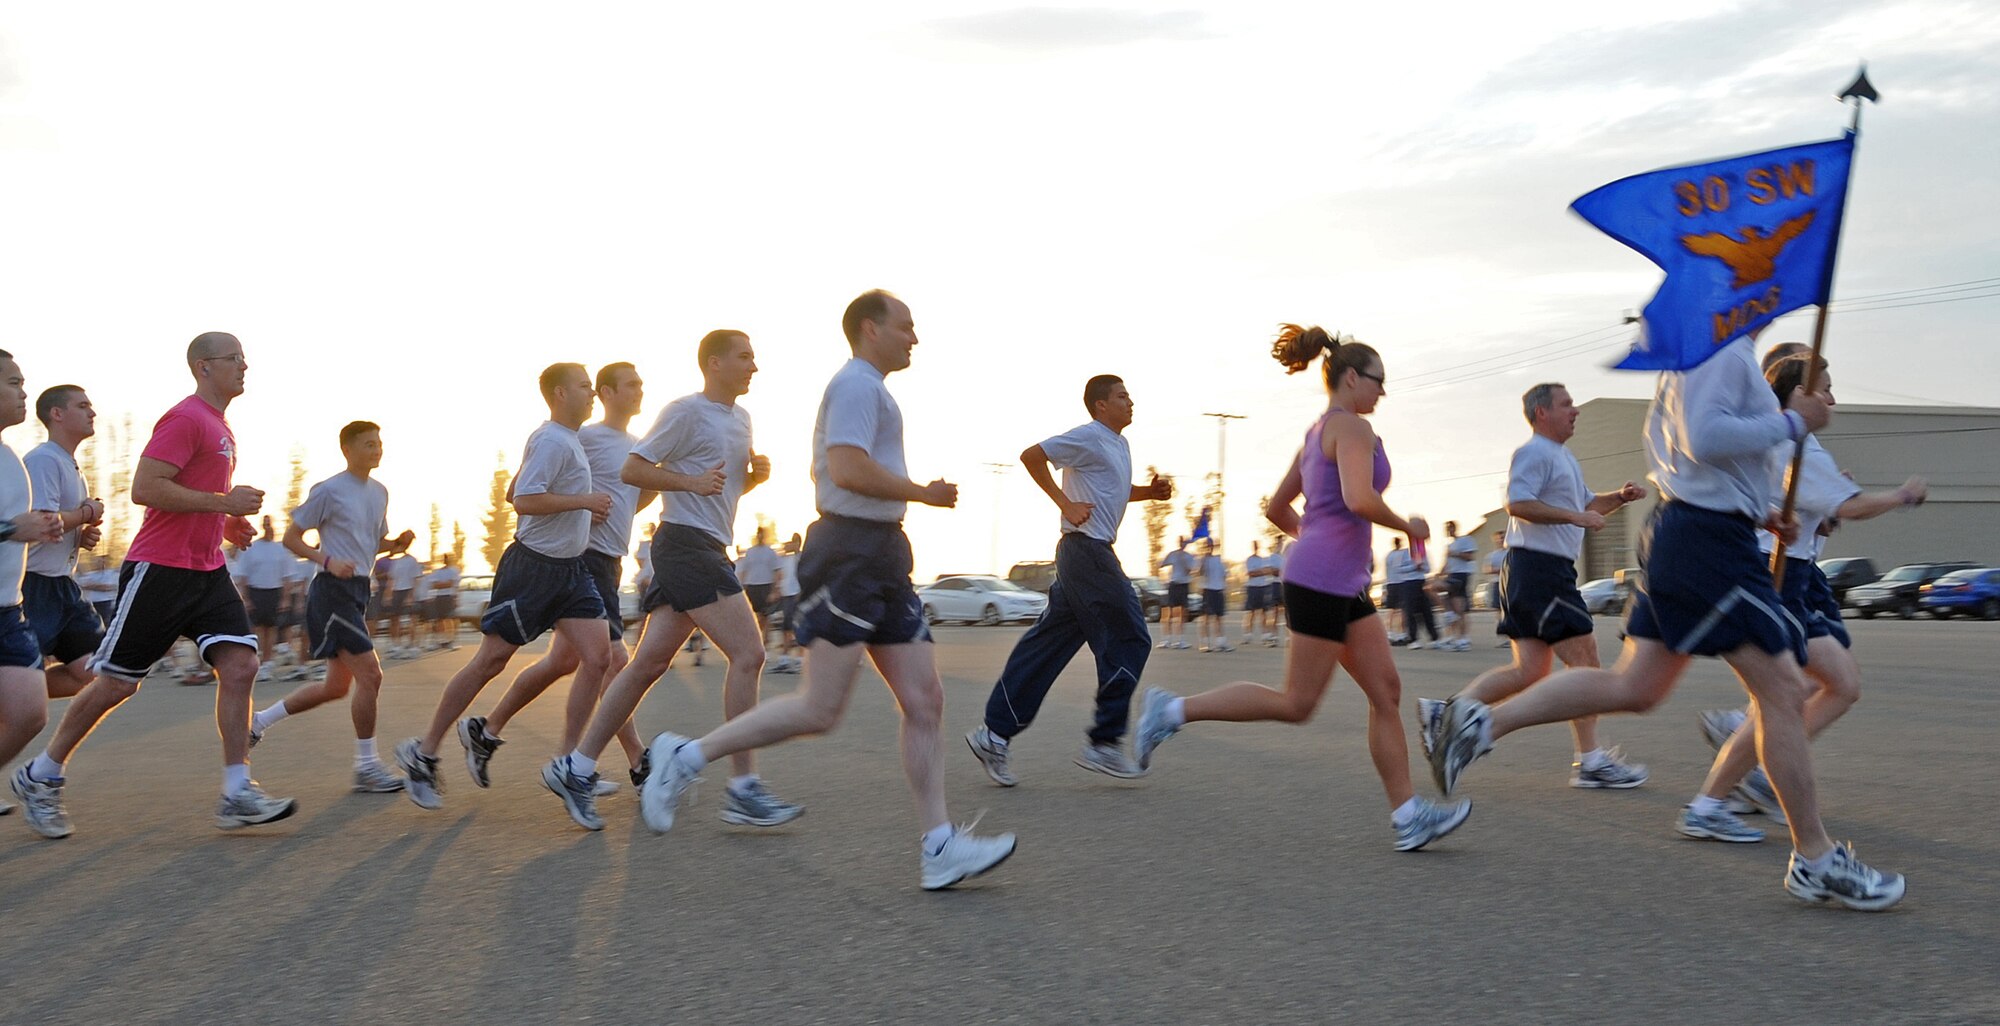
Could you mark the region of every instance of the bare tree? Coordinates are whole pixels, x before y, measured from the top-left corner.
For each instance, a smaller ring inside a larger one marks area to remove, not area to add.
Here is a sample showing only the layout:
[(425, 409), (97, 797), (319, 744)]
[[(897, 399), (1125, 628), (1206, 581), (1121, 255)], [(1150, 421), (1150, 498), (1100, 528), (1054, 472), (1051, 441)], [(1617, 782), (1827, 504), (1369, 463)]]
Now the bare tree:
[(439, 561), (442, 555), (442, 547), (443, 527), (440, 507), (438, 503), (433, 502), (430, 506), (429, 535), (429, 561), (434, 562)]
[(489, 568), (496, 569), (501, 555), (512, 540), (516, 524), (515, 510), (507, 497), (512, 476), (506, 465), (504, 452), (496, 452), (496, 468), (493, 473), (489, 498), (489, 509), (483, 521), (485, 537), (481, 552)]
[(453, 521), (453, 540), (451, 552), (454, 565), (463, 570), (468, 539), (461, 522)]
[[(1148, 563), (1148, 576), (1158, 569), (1164, 553), (1164, 542), (1173, 509), (1172, 499), (1152, 499), (1146, 501), (1143, 508), (1144, 525), (1147, 541)], [(1171, 477), (1163, 474), (1154, 466), (1148, 466), (1148, 479), (1159, 477), (1171, 483)]]

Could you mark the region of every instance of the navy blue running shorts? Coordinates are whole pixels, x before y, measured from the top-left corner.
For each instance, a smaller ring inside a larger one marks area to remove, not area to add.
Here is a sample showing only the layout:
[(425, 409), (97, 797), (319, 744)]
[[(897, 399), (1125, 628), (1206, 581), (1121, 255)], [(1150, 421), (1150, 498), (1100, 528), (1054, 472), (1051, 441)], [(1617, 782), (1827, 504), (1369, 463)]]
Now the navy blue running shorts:
[(371, 587), (370, 578), (360, 574), (344, 579), (322, 571), (313, 577), (307, 588), (306, 625), (310, 658), (318, 660), (332, 659), (342, 653), (361, 653), (374, 651), (366, 620)]
[(85, 601), (76, 582), (68, 577), (52, 577), (30, 572), (24, 575), (22, 586), (22, 608), (33, 630), (39, 652), (57, 663), (67, 663), (92, 655), (100, 645), (104, 632), (104, 623), (95, 606)]
[(482, 633), (498, 636), (513, 646), (525, 646), (555, 626), (558, 621), (572, 619), (600, 620), (606, 613), (596, 584), (581, 557), (552, 558), (516, 542), (505, 549), (495, 573), (489, 606), (479, 622)]
[(1593, 634), (1594, 626), (1585, 601), (1579, 591), (1573, 562), (1561, 556), (1519, 547), (1507, 548), (1502, 563), (1500, 586), (1500, 617), (1496, 633), (1510, 638), (1540, 641), (1552, 645), (1571, 638)]
[(683, 613), (703, 607), (744, 590), (736, 575), (725, 544), (699, 529), (680, 524), (662, 523), (656, 532), (652, 544), (653, 579), (642, 602), (647, 613), (664, 605)]
[(931, 641), (931, 635), (910, 578), (913, 561), (910, 547), (899, 523), (874, 521), (825, 514), (808, 528), (798, 565), (801, 592), (796, 639), (803, 645), (822, 638), (840, 647), (857, 643), (884, 645)]
[(1646, 575), (1627, 616), (1626, 631), (1630, 637), (1655, 639), (1681, 655), (1718, 656), (1749, 644), (1771, 655), (1789, 651), (1804, 666), (1805, 627), (1786, 609), (1756, 544), (1757, 527), (1748, 516), (1706, 509), (1671, 500), (1657, 506), (1641, 533), (1638, 556)]

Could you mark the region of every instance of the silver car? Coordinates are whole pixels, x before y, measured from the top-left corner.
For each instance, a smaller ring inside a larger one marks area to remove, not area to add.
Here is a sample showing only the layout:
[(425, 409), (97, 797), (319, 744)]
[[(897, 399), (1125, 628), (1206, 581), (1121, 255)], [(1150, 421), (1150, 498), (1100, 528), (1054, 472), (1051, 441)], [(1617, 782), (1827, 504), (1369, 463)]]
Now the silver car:
[(927, 623), (954, 621), (992, 625), (1007, 622), (1028, 622), (1038, 618), (1047, 606), (1047, 597), (998, 577), (983, 575), (955, 575), (941, 578), (917, 589)]

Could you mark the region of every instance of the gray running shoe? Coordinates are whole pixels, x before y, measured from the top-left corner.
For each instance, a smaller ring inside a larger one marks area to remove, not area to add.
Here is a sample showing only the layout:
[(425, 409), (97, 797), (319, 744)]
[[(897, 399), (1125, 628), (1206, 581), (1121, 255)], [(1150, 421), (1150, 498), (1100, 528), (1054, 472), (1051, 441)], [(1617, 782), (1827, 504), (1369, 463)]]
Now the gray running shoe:
[(1009, 767), (1009, 749), (995, 738), (987, 727), (983, 725), (965, 734), (965, 740), (991, 780), (1002, 787), (1013, 787), (1019, 782)]
[(1883, 873), (1859, 861), (1854, 855), (1851, 844), (1841, 841), (1833, 849), (1832, 865), (1822, 873), (1815, 873), (1806, 868), (1798, 852), (1793, 851), (1785, 883), (1786, 891), (1807, 902), (1837, 901), (1848, 908), (1865, 911), (1879, 911), (1897, 904), (1904, 897), (1906, 882), (1901, 874)]
[(1437, 742), (1430, 756), (1435, 781), (1442, 794), (1449, 797), (1465, 768), (1492, 748), (1483, 738), (1490, 722), (1490, 711), (1487, 705), (1476, 700), (1453, 698), (1447, 702), (1443, 722)]
[(1442, 726), (1446, 701), (1419, 698), (1419, 732), (1422, 749), (1426, 757), (1430, 756), (1435, 746), (1437, 736)]
[(1079, 767), (1120, 779), (1135, 779), (1145, 774), (1127, 757), (1121, 746), (1115, 743), (1086, 743), (1074, 761)]
[(1606, 762), (1595, 769), (1587, 769), (1580, 761), (1572, 764), (1573, 774), (1570, 783), (1572, 787), (1583, 789), (1627, 789), (1639, 787), (1649, 779), (1649, 770), (1644, 764), (1629, 764), (1623, 761), (1621, 749), (1614, 747), (1605, 751)]
[(1149, 687), (1142, 696), (1140, 714), (1133, 741), (1135, 757), (1141, 772), (1149, 771), (1152, 754), (1160, 744), (1177, 733), (1180, 727), (1167, 725), (1167, 710), (1175, 695), (1161, 688)]
[(921, 888), (927, 890), (937, 890), (951, 887), (965, 879), (985, 873), (1009, 858), (1017, 848), (1015, 835), (1008, 833), (990, 837), (980, 837), (969, 832), (974, 823), (957, 827), (937, 853), (923, 853), (921, 860)]
[(561, 799), (569, 815), (579, 826), (592, 831), (602, 830), (605, 824), (594, 808), (595, 792), (599, 778), (595, 773), (585, 776), (578, 776), (570, 771), (566, 756), (546, 763), (541, 775), (544, 785)]
[(656, 736), (647, 751), (647, 758), (652, 764), (651, 772), (641, 792), (641, 814), (647, 826), (656, 833), (665, 833), (672, 828), (679, 804), (688, 787), (700, 779), (674, 756), (691, 739), (669, 732), (662, 732)]
[(1787, 819), (1773, 787), (1762, 767), (1758, 766), (1750, 771), (1736, 789), (1735, 793), (1754, 805), (1773, 822), (1780, 825), (1787, 825)]
[(477, 786), (483, 788), (490, 787), (489, 763), (498, 748), (504, 743), (501, 739), (489, 736), (485, 730), (487, 720), (483, 717), (468, 717), (457, 724), (456, 733), (466, 753), (465, 757), (468, 770)]
[(292, 816), (297, 810), (297, 802), (289, 798), (275, 798), (266, 794), (254, 779), (242, 790), (220, 798), (215, 820), (218, 829), (229, 830), (275, 822)]
[(785, 824), (802, 816), (805, 810), (800, 805), (783, 800), (770, 791), (761, 779), (753, 779), (741, 789), (733, 786), (726, 788), (720, 817), (725, 823), (757, 827), (769, 827)]
[(23, 764), (11, 778), (11, 790), (22, 802), (24, 820), (31, 830), (45, 838), (60, 839), (69, 836), (73, 831), (64, 806), (62, 794), (65, 779), (61, 778), (46, 782), (35, 780), (29, 775), (27, 766)]
[(419, 738), (410, 738), (398, 744), (395, 750), (395, 759), (406, 778), (405, 794), (422, 809), (435, 810), (442, 807), (442, 785), (438, 758), (421, 755)]
[(1736, 732), (1748, 718), (1746, 712), (1741, 709), (1705, 710), (1697, 715), (1703, 736), (1711, 748), (1719, 750)]
[(1680, 833), (1691, 838), (1713, 840), (1732, 843), (1760, 843), (1765, 837), (1764, 832), (1746, 824), (1726, 808), (1705, 815), (1696, 813), (1693, 805), (1683, 807), (1678, 826)]
[(1451, 833), (1470, 816), (1471, 802), (1464, 800), (1447, 803), (1439, 803), (1418, 797), (1419, 809), (1408, 822), (1395, 828), (1397, 836), (1395, 851), (1415, 851)]
[(392, 772), (379, 761), (372, 761), (365, 766), (358, 766), (354, 771), (352, 793), (394, 793), (405, 789), (405, 780)]

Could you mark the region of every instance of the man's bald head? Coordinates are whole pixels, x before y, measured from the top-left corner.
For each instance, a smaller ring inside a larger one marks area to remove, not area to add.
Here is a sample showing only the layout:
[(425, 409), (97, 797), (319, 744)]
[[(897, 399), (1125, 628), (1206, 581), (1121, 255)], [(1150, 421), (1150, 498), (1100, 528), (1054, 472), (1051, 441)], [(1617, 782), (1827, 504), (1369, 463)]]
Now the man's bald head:
[(205, 332), (195, 337), (189, 344), (187, 352), (187, 360), (191, 368), (201, 360), (214, 358), (231, 352), (240, 351), (240, 342), (234, 335), (224, 332)]

